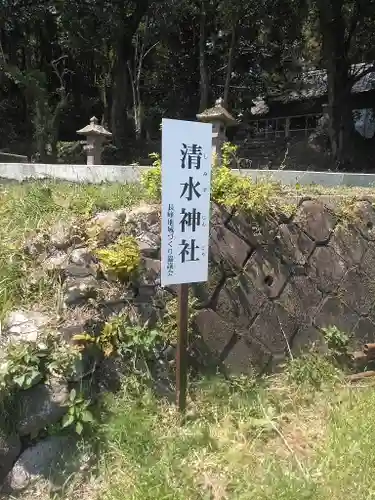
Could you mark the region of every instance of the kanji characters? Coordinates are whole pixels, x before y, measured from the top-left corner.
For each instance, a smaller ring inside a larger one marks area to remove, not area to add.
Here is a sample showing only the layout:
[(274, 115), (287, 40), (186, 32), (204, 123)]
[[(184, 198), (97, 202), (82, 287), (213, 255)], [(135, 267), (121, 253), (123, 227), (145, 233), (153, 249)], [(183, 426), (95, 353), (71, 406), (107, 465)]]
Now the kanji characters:
[(198, 247), (200, 246), (196, 245), (196, 240), (192, 239), (188, 241), (184, 239), (183, 238), (179, 246), (182, 246), (182, 249), (179, 255), (181, 256), (181, 262), (184, 263), (187, 261), (197, 261), (200, 259), (196, 257), (196, 251), (200, 248)]
[(179, 198), (183, 198), (186, 194), (186, 198), (189, 202), (190, 201), (192, 200), (194, 195), (199, 199), (201, 195), (197, 189), (200, 185), (199, 181), (195, 183), (194, 182), (193, 177), (190, 176), (188, 182), (182, 183), (181, 184), (183, 187), (182, 192)]
[(188, 145), (182, 143), (181, 156), (182, 154), (181, 161), (181, 168), (187, 168), (189, 169), (196, 168), (198, 171), (201, 167), (202, 147), (196, 144)]

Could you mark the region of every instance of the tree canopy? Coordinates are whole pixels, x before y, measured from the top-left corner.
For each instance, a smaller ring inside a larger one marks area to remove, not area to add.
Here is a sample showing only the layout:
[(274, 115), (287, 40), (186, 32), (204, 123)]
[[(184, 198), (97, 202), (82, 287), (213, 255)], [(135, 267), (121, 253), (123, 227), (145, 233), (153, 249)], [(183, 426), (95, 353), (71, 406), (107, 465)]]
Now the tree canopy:
[[(222, 96), (226, 105), (234, 114), (239, 113), (246, 119), (256, 97), (285, 88), (308, 68), (326, 69), (328, 82), (329, 136), (333, 158), (342, 161), (344, 147), (353, 129), (351, 110), (347, 105), (352, 86), (365, 73), (374, 69), (375, 51), (375, 0), (217, 0), (0, 0), (0, 148), (30, 155), (37, 153), (40, 158), (55, 157), (57, 140), (76, 140), (75, 131), (86, 124), (94, 113), (113, 133), (115, 154), (119, 161), (129, 160), (138, 146), (140, 155), (147, 153), (143, 145), (159, 137), (161, 117), (195, 119), (196, 113), (213, 104), (216, 98)], [(367, 62), (358, 73), (353, 73), (352, 64)]]

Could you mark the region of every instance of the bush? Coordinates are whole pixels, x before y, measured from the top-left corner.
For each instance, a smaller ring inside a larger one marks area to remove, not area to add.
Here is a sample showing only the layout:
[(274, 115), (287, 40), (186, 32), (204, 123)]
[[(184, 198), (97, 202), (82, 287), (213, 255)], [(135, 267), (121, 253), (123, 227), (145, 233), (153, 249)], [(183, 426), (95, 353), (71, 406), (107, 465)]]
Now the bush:
[(114, 274), (122, 281), (127, 281), (135, 274), (140, 264), (140, 252), (138, 243), (134, 237), (126, 236), (121, 238), (114, 244), (102, 249), (97, 250), (96, 253), (105, 271)]
[(57, 162), (61, 164), (86, 164), (86, 159), (85, 154), (83, 150), (83, 147), (80, 141), (75, 141), (67, 142), (61, 141), (57, 143)]
[[(222, 162), (219, 167), (214, 159), (213, 164), (211, 186), (211, 200), (220, 205), (230, 208), (234, 208), (248, 213), (255, 217), (261, 217), (269, 215), (275, 215), (283, 211), (277, 200), (277, 195), (281, 194), (281, 189), (280, 184), (266, 180), (255, 182), (250, 177), (242, 177), (234, 173), (230, 167), (231, 161), (236, 152), (237, 147), (229, 143), (224, 143), (222, 151)], [(161, 182), (162, 168), (160, 154), (154, 153), (151, 155), (154, 160), (153, 166), (144, 173), (141, 179), (141, 184), (145, 189), (147, 194), (152, 200), (161, 201)]]
[(161, 159), (159, 153), (153, 153), (149, 156), (154, 160), (153, 166), (144, 173), (143, 174), (141, 179), (141, 183), (145, 190), (149, 198), (154, 201), (161, 201)]

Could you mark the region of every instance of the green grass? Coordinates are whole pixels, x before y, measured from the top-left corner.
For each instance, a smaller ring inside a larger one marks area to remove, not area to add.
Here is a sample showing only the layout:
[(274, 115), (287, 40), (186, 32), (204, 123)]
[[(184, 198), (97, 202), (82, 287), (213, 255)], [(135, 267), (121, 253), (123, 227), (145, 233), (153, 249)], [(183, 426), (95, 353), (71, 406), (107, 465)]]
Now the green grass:
[(39, 303), (51, 295), (57, 285), (46, 278), (39, 281), (36, 285), (30, 286), (30, 273), (32, 264), (26, 257), (22, 248), (28, 236), (37, 230), (47, 229), (55, 222), (59, 220), (70, 220), (73, 216), (80, 220), (84, 217), (88, 217), (98, 211), (114, 209), (131, 206), (139, 203), (144, 195), (144, 192), (139, 184), (122, 184), (84, 185), (43, 181), (20, 184), (5, 184), (0, 187), (0, 320), (13, 307), (26, 304)]
[[(351, 387), (345, 384), (342, 374), (325, 359), (313, 355), (302, 360), (295, 360), (289, 364), (284, 374), (260, 381), (243, 378), (228, 380), (218, 377), (190, 383), (187, 419), (182, 422), (173, 404), (157, 398), (145, 385), (130, 377), (124, 381), (123, 390), (106, 401), (106, 412), (97, 438), (99, 465), (89, 479), (81, 480), (78, 475), (59, 495), (40, 496), (27, 493), (21, 500), (36, 498), (99, 500), (338, 500), (346, 499), (375, 500), (375, 454), (373, 450), (375, 431), (375, 390), (369, 385)], [(140, 185), (119, 185), (83, 186), (75, 184), (47, 182), (25, 183), (0, 186), (0, 320), (13, 307), (51, 304), (58, 285), (46, 276), (30, 287), (30, 277), (35, 269), (22, 251), (25, 240), (34, 231), (47, 229), (57, 220), (69, 220), (73, 217), (83, 220), (98, 211), (134, 206), (146, 197)], [(325, 194), (324, 190), (316, 188), (315, 194)], [(290, 194), (290, 188), (283, 193)]]
[(368, 500), (375, 498), (374, 455), (373, 448), (375, 429), (375, 392), (372, 386), (354, 387), (346, 386), (340, 373), (315, 357), (312, 361), (319, 374), (321, 384), (319, 389), (306, 378), (305, 382), (297, 384), (290, 379), (296, 375), (296, 368), (288, 369), (286, 374), (259, 382), (243, 379), (229, 381), (219, 378), (207, 379), (191, 386), (189, 408), (186, 421), (182, 423), (173, 405), (156, 399), (148, 389), (133, 380), (127, 380), (122, 393), (111, 400), (108, 405), (112, 415), (105, 425), (100, 467), (101, 486), (91, 498), (107, 500), (173, 500), (224, 499), (243, 500), (338, 500), (347, 499)]

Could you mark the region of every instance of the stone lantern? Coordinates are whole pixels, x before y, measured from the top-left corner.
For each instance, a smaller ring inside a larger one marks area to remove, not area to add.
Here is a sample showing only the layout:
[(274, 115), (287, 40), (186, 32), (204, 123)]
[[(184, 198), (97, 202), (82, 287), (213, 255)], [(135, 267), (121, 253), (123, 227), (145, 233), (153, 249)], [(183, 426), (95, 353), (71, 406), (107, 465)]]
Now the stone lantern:
[(107, 138), (108, 139), (112, 137), (112, 133), (107, 130), (102, 126), (98, 124), (98, 120), (95, 116), (90, 119), (90, 124), (81, 129), (76, 132), (80, 135), (86, 136), (86, 143), (84, 147), (87, 157), (87, 165), (101, 165), (101, 155), (103, 147), (103, 144)]
[(202, 122), (212, 123), (212, 151), (219, 160), (221, 156), (221, 149), (224, 142), (226, 142), (226, 127), (237, 125), (237, 122), (233, 116), (223, 107), (223, 99), (219, 98), (215, 103), (214, 107), (208, 109), (197, 115), (197, 119)]

